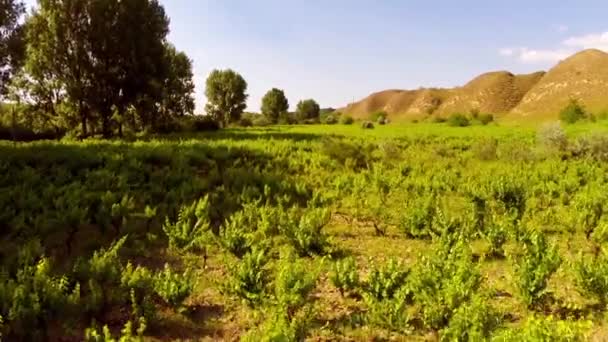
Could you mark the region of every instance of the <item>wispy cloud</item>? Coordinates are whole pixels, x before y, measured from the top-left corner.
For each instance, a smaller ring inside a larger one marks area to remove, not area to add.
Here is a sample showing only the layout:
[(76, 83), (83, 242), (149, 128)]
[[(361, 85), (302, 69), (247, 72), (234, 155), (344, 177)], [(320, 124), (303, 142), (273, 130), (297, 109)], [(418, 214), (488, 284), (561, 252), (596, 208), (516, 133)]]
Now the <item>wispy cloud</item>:
[(569, 27), (566, 25), (559, 25), (555, 27), (556, 31), (560, 33), (564, 33), (569, 31)]
[(578, 36), (573, 36), (563, 41), (556, 47), (552, 49), (537, 49), (526, 47), (503, 48), (498, 51), (501, 56), (514, 58), (523, 63), (554, 63), (566, 58), (580, 50), (593, 48), (608, 51), (608, 32), (596, 33)]

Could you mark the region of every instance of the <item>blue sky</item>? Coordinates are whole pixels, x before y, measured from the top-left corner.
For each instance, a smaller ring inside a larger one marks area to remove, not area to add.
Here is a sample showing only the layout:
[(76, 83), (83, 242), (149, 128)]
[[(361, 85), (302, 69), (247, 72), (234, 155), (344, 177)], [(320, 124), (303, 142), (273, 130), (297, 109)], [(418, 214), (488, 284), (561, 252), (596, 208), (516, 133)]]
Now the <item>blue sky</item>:
[(204, 80), (213, 68), (231, 68), (241, 73), (249, 83), (249, 110), (259, 110), (261, 96), (272, 87), (284, 89), (293, 108), (299, 99), (314, 98), (324, 107), (338, 107), (382, 89), (461, 85), (480, 73), (492, 70), (509, 70), (513, 72), (528, 72), (548, 68), (567, 55), (582, 49), (593, 47), (608, 50), (608, 1), (592, 0), (489, 1), (347, 0), (161, 0), (171, 20), (170, 40), (193, 59), (196, 77), (198, 109), (202, 110), (204, 103)]

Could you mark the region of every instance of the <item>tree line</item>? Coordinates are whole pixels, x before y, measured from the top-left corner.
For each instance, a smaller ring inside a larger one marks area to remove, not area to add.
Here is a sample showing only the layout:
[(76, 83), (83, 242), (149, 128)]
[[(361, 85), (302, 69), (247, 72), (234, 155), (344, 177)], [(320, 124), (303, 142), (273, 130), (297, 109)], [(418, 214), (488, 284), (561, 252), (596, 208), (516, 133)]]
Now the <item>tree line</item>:
[[(69, 132), (82, 137), (97, 135), (105, 137), (121, 136), (127, 132), (164, 132), (176, 130), (184, 120), (212, 121), (221, 126), (238, 123), (246, 107), (247, 83), (242, 76), (232, 70), (213, 70), (206, 82), (206, 116), (193, 116), (195, 108), (192, 62), (185, 53), (177, 50), (167, 39), (170, 21), (163, 6), (156, 0), (39, 0), (29, 14), (21, 0), (0, 0), (0, 100), (1, 124), (14, 126), (18, 125), (37, 131)], [(270, 123), (277, 123), (291, 115), (291, 121), (319, 120), (320, 106), (313, 100), (305, 100), (298, 103), (296, 113), (288, 113), (289, 103), (283, 91), (275, 88), (269, 91), (262, 100), (261, 112)]]

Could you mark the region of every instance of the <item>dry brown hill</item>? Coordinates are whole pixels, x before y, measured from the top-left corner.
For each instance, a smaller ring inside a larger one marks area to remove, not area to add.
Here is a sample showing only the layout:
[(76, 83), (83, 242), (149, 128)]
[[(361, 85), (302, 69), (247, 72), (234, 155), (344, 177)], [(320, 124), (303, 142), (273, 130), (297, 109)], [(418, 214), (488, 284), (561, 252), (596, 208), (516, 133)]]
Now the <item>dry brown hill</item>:
[(548, 72), (526, 95), (512, 113), (512, 118), (523, 117), (540, 120), (547, 119), (556, 119), (560, 110), (566, 105), (570, 98), (578, 99), (590, 110), (596, 112), (608, 109), (608, 54), (599, 50), (592, 49), (580, 52), (562, 61)]
[(577, 98), (593, 112), (608, 110), (608, 54), (598, 50), (585, 50), (563, 61), (548, 72), (540, 72), (524, 75), (515, 75), (506, 71), (492, 72), (480, 75), (462, 87), (447, 89), (389, 90), (373, 94), (340, 110), (356, 118), (366, 118), (375, 111), (386, 111), (393, 120), (405, 120), (423, 117), (431, 114), (444, 116), (457, 112), (468, 112), (474, 109), (515, 119), (524, 118), (537, 121), (557, 118), (559, 112), (567, 103), (571, 97)]
[(515, 75), (506, 71), (500, 71), (483, 74), (477, 77), (464, 86), (455, 89), (452, 96), (438, 109), (438, 113), (442, 115), (448, 115), (454, 113), (467, 113), (474, 109), (478, 110), (485, 113), (506, 114), (519, 104), (521, 100), (525, 95), (543, 76), (545, 72), (539, 72), (527, 75)]

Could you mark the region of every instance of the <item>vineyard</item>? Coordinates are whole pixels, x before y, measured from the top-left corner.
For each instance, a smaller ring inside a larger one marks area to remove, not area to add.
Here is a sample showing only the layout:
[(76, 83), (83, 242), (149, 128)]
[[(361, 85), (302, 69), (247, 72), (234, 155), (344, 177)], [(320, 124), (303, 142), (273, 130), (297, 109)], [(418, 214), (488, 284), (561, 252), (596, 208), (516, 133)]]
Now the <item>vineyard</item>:
[(366, 130), (357, 125), (274, 126), (265, 128), (231, 128), (215, 132), (156, 136), (140, 140), (69, 140), (22, 143), (0, 142), (0, 341), (106, 341), (235, 340), (252, 341), (418, 340), (439, 341), (568, 341), (608, 339), (608, 326), (605, 318), (608, 301), (608, 132), (602, 122), (591, 127), (548, 125), (538, 129), (494, 126), (448, 127), (442, 124), (388, 125)]

